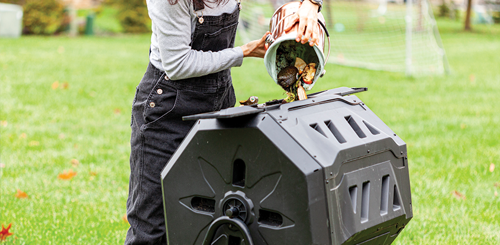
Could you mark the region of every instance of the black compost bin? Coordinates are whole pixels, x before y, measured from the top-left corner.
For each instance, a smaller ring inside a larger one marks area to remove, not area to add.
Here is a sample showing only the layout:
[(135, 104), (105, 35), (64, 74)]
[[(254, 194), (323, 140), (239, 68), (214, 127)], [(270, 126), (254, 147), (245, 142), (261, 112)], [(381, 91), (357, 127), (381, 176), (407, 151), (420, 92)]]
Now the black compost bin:
[(360, 89), (338, 88), (310, 95), (309, 99), (286, 104), (249, 106), (231, 108), (217, 112), (186, 117), (192, 120), (199, 119), (161, 174), (163, 189), (168, 241), (172, 245), (205, 244), (229, 245), (252, 244), (260, 245), (379, 244), (390, 244), (413, 217), (412, 210), (406, 144), (363, 103), (353, 94)]

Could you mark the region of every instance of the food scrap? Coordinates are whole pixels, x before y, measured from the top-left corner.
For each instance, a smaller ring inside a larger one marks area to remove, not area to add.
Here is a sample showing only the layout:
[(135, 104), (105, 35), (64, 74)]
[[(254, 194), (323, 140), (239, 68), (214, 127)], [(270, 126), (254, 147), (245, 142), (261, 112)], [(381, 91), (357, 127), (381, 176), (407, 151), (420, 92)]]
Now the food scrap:
[(312, 63), (309, 63), (305, 68), (303, 73), (301, 77), (304, 83), (308, 84), (312, 84), (316, 71), (316, 67), (315, 69), (316, 64)]
[(251, 96), (246, 100), (241, 100), (239, 101), (240, 105), (253, 105), (258, 103), (258, 97), (256, 96)]
[[(277, 82), (286, 92), (286, 97), (283, 101), (287, 103), (299, 100), (308, 99), (305, 91), (309, 85), (313, 84), (317, 69), (316, 65), (318, 62), (317, 58), (314, 54), (314, 50), (306, 45), (298, 44), (292, 40), (287, 42), (283, 42), (277, 50), (276, 65), (278, 71)], [(312, 61), (308, 64), (305, 60)]]

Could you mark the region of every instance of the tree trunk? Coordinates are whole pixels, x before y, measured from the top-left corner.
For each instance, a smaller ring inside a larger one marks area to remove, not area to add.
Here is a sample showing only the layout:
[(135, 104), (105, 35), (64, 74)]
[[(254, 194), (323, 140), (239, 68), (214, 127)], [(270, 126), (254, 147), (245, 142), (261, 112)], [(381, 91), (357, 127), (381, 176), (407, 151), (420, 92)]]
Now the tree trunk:
[(471, 30), (470, 18), (471, 14), (472, 0), (468, 0), (467, 3), (467, 8), (465, 21), (465, 25), (464, 29), (467, 31), (471, 31), (472, 29)]

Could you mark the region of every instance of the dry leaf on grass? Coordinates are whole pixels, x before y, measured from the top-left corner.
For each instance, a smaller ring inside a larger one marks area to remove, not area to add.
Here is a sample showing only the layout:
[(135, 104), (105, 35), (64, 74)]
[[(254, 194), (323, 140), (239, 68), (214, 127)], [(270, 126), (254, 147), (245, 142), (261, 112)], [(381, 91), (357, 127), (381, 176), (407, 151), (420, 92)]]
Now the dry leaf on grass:
[(493, 172), (495, 168), (495, 164), (491, 163), (489, 167), (489, 171), (492, 172)]
[(64, 139), (65, 138), (65, 134), (64, 133), (60, 133), (62, 134), (59, 134), (59, 139)]
[(73, 177), (77, 175), (76, 171), (75, 173), (71, 168), (70, 170), (66, 170), (59, 174), (58, 177), (60, 179), (65, 180), (69, 180), (73, 178)]
[(494, 186), (498, 188), (500, 188), (500, 182), (496, 182), (498, 183), (494, 183)]
[(58, 88), (59, 86), (59, 82), (58, 81), (54, 81), (56, 82), (52, 83), (51, 88), (54, 90)]
[(2, 228), (0, 232), (0, 241), (5, 241), (7, 237), (13, 235), (13, 233), (10, 233), (9, 230), (11, 228), (11, 224), (10, 224), (5, 228), (3, 224), (2, 223)]
[(463, 129), (467, 128), (467, 125), (463, 123), (460, 125), (461, 129)]
[(456, 190), (455, 190), (451, 192), (452, 196), (456, 197), (454, 198), (465, 200), (466, 198), (466, 196), (465, 195), (461, 193)]
[(498, 196), (498, 193), (495, 189), (494, 195), (497, 196)]
[(1, 121), (0, 124), (1, 126), (6, 127), (8, 124), (8, 122), (6, 121)]
[(18, 189), (17, 188), (17, 193), (15, 195), (16, 198), (21, 199), (28, 198), (28, 197), (27, 193), (24, 192)]
[(71, 164), (75, 167), (76, 167), (81, 163), (76, 159), (71, 159)]
[(61, 88), (64, 89), (68, 89), (69, 87), (69, 83), (67, 82), (65, 82), (61, 84)]
[(125, 214), (122, 216), (122, 220), (127, 223), (128, 223), (127, 214)]
[(97, 176), (97, 172), (95, 171), (90, 171), (90, 175), (93, 176)]
[(114, 110), (114, 114), (118, 114), (117, 115), (121, 113), (121, 110), (119, 108), (115, 108)]
[(24, 139), (25, 138), (27, 137), (27, 134), (25, 133), (21, 133), (20, 137)]
[(5, 164), (4, 163), (0, 163), (0, 168), (5, 168)]
[(475, 75), (474, 74), (470, 74), (469, 79), (471, 83), (474, 83), (475, 81)]

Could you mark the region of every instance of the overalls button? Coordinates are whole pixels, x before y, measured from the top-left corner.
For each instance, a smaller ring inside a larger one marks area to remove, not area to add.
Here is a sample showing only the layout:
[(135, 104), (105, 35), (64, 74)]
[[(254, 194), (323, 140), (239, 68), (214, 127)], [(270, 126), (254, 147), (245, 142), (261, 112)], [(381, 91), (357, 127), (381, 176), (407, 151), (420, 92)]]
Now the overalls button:
[(163, 90), (161, 89), (157, 89), (157, 94), (160, 94), (160, 96), (163, 92)]
[(149, 105), (151, 108), (155, 107), (155, 103), (154, 102), (150, 102)]

